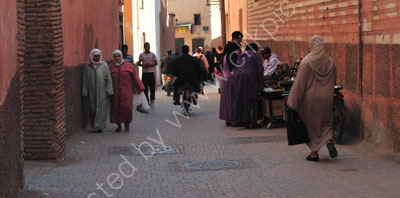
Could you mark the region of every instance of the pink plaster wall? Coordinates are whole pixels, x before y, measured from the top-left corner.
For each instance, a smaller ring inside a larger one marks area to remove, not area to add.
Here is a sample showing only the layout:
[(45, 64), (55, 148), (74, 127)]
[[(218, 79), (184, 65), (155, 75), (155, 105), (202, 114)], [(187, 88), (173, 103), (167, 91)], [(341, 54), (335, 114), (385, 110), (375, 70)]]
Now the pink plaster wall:
[(91, 50), (96, 47), (100, 49), (103, 53), (103, 60), (111, 60), (113, 51), (118, 48), (119, 34), (119, 6), (117, 0), (63, 0), (62, 3), (63, 27), (64, 49), (64, 64), (68, 66), (73, 66), (84, 63), (89, 62), (89, 54)]
[(2, 105), (7, 94), (8, 89), (10, 82), (14, 75), (17, 69), (17, 42), (16, 38), (17, 32), (16, 4), (16, 1), (10, 1), (0, 0), (0, 106)]

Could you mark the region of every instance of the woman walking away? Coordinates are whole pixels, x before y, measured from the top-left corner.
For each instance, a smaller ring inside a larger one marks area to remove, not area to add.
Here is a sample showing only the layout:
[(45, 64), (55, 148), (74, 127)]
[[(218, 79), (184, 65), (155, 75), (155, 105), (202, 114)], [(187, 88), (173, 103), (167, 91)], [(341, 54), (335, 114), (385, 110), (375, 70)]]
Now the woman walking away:
[(327, 55), (324, 49), (323, 39), (321, 36), (315, 35), (310, 39), (310, 47), (311, 51), (300, 64), (296, 80), (291, 90), (289, 98), (287, 103), (290, 108), (298, 112), (306, 127), (310, 140), (307, 144), (311, 151), (310, 155), (306, 158), (309, 161), (319, 161), (319, 150), (325, 145), (327, 145), (331, 158), (337, 157), (337, 151), (334, 145), (333, 136), (333, 104), (334, 87), (336, 80), (336, 68), (331, 57)]
[(133, 65), (122, 58), (123, 54), (120, 50), (115, 50), (113, 54), (114, 59), (114, 63), (110, 64), (110, 69), (112, 77), (114, 96), (111, 100), (110, 115), (110, 122), (118, 125), (116, 132), (122, 132), (121, 123), (125, 123), (125, 130), (129, 132), (129, 126), (132, 120), (133, 106), (133, 94), (137, 94), (144, 91), (144, 86), (139, 77)]
[(100, 133), (106, 128), (106, 121), (107, 117), (108, 105), (109, 105), (107, 96), (109, 97), (113, 95), (112, 79), (108, 65), (106, 62), (102, 61), (101, 51), (97, 49), (93, 49), (90, 54), (91, 63), (90, 63), (85, 67), (83, 75), (82, 90), (82, 96), (88, 100), (90, 119), (91, 130)]

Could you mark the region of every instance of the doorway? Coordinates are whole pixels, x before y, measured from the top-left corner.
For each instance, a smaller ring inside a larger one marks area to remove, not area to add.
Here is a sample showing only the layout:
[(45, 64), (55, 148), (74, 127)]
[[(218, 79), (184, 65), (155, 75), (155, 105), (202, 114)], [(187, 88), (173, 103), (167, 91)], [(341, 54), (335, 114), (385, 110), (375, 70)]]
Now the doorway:
[(204, 48), (204, 38), (200, 38), (196, 39), (192, 39), (192, 50), (194, 54), (196, 49), (196, 48), (200, 47), (200, 46)]
[(176, 38), (175, 41), (175, 51), (176, 51), (178, 50), (181, 55), (182, 52), (181, 51), (182, 47), (185, 43), (185, 39), (183, 38)]

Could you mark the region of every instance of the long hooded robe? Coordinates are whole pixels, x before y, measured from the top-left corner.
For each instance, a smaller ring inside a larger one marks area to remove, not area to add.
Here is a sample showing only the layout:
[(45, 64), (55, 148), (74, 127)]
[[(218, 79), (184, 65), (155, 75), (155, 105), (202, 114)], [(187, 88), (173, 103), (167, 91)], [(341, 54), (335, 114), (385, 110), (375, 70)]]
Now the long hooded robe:
[(106, 122), (108, 109), (108, 105), (109, 105), (107, 96), (112, 96), (113, 94), (112, 79), (109, 68), (107, 63), (103, 61), (95, 62), (93, 60), (94, 55), (101, 55), (101, 51), (97, 49), (93, 49), (91, 53), (91, 58), (92, 62), (86, 65), (83, 75), (82, 90), (82, 96), (88, 98), (89, 112), (90, 122), (91, 126), (94, 131), (106, 128)]
[(296, 80), (291, 89), (289, 98), (287, 103), (290, 108), (298, 112), (305, 124), (310, 140), (307, 144), (312, 152), (318, 152), (328, 141), (332, 140), (333, 130), (333, 107), (334, 103), (333, 99), (334, 93), (334, 87), (336, 80), (336, 68), (332, 59), (325, 53), (322, 36), (312, 36), (310, 43), (311, 53), (306, 56), (300, 64)]
[[(144, 91), (144, 86), (139, 77), (134, 67), (131, 63), (122, 60), (122, 63), (112, 63), (110, 66), (110, 70), (111, 72), (114, 96), (111, 100), (110, 109), (110, 123), (131, 123), (132, 119), (133, 107), (133, 94), (138, 94)], [(119, 53), (122, 58), (122, 53), (117, 49), (114, 54)]]
[(234, 52), (240, 49), (240, 44), (236, 43), (231, 43), (229, 42), (225, 49), (226, 54), (223, 60), (223, 74), (221, 78), (221, 87), (222, 85), (221, 92), (220, 105), (219, 118), (227, 123), (234, 124), (233, 121), (233, 102), (232, 104), (233, 96), (233, 91), (235, 84), (233, 80), (233, 75), (234, 71), (238, 65), (236, 64), (237, 60), (237, 52)]
[(259, 107), (258, 102), (258, 95), (259, 91), (263, 86), (263, 74), (264, 70), (262, 62), (262, 56), (257, 52), (252, 50), (248, 50), (243, 53), (239, 55), (237, 64), (242, 66), (235, 69), (233, 76), (233, 80), (235, 83), (233, 94), (233, 99), (232, 103), (233, 109), (233, 119), (234, 123), (247, 122), (253, 124), (257, 123)]

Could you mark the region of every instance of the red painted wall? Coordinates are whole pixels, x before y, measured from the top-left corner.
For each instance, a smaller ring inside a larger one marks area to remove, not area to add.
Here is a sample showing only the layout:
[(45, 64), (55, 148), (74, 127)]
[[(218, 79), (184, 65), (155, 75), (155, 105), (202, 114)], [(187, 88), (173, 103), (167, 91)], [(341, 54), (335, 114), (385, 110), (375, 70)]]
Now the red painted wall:
[[(400, 151), (400, 81), (398, 77), (400, 73), (400, 13), (400, 0), (390, 0), (379, 1), (371, 0), (362, 0), (362, 9), (359, 13), (359, 1), (350, 0), (332, 1), (316, 1), (294, 0), (286, 1), (281, 8), (281, 0), (247, 0), (248, 39), (256, 41), (262, 45), (268, 45), (279, 56), (282, 61), (292, 64), (297, 57), (303, 57), (309, 52), (308, 41), (310, 37), (316, 34), (323, 36), (326, 42), (326, 48), (335, 61), (338, 71), (338, 83), (344, 85), (345, 89), (346, 103), (350, 110), (348, 117), (350, 128), (349, 132), (363, 137), (368, 141), (380, 146), (388, 147)], [(359, 14), (360, 12), (363, 26), (362, 35), (363, 49), (360, 53), (359, 45)], [(360, 76), (359, 62), (360, 56), (362, 56), (363, 63), (362, 72)], [(230, 3), (240, 3), (240, 0), (234, 0)]]
[(0, 106), (3, 103), (6, 96), (9, 84), (11, 80), (17, 69), (17, 53), (16, 55), (17, 47), (17, 42), (16, 38), (17, 32), (17, 28), (16, 1), (0, 1), (0, 22), (1, 26), (0, 33)]
[(23, 177), (21, 148), (20, 129), (20, 101), (18, 77), (17, 46), (17, 24), (16, 1), (7, 1), (1, 0), (0, 3), (0, 197), (17, 197), (18, 190), (23, 187)]
[(119, 34), (119, 6), (117, 0), (86, 0), (82, 1), (72, 0), (63, 0), (62, 3), (63, 27), (64, 47), (64, 57), (65, 65), (69, 66), (73, 66), (90, 61), (89, 56), (91, 49), (97, 47), (103, 52), (103, 60), (111, 60), (113, 51), (118, 48)]
[(119, 24), (119, 0), (64, 0), (60, 2), (62, 7), (64, 54), (65, 76), (65, 96), (66, 110), (67, 134), (72, 134), (80, 130), (87, 122), (86, 116), (81, 112), (85, 112), (85, 105), (80, 98), (81, 92), (81, 73), (83, 68), (90, 60), (89, 56), (90, 52), (93, 48), (99, 48), (102, 52), (104, 61), (112, 60), (112, 52), (117, 49), (120, 35)]

